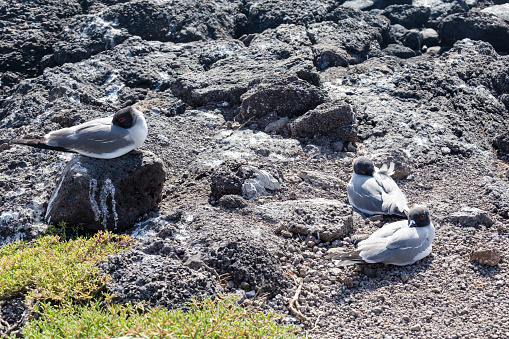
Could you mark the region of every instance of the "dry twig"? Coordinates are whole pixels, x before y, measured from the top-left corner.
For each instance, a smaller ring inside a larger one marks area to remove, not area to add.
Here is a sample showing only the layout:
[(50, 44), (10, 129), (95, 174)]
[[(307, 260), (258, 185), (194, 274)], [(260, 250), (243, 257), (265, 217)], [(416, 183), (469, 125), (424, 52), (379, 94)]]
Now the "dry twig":
[(311, 323), (309, 319), (300, 312), (300, 306), (298, 302), (298, 299), (303, 286), (303, 280), (301, 277), (298, 282), (295, 278), (293, 274), (290, 276), (293, 278), (296, 285), (298, 284), (298, 287), (294, 295), (290, 301), (288, 307), (291, 312), (301, 321), (305, 324), (307, 325)]

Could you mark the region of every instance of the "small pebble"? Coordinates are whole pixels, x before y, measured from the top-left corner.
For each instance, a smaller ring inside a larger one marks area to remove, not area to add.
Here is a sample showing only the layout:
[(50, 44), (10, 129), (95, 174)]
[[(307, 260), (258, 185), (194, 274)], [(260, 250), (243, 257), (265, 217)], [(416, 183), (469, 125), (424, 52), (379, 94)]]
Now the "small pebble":
[(421, 325), (420, 324), (416, 324), (410, 327), (411, 332), (412, 331), (419, 331), (421, 329)]

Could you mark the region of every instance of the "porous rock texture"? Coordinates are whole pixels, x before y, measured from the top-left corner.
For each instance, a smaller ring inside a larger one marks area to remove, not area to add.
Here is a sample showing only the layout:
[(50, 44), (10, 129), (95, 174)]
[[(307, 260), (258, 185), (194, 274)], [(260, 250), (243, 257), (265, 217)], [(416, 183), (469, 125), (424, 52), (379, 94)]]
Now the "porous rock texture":
[(145, 151), (133, 151), (121, 157), (112, 159), (98, 159), (82, 156), (75, 157), (67, 164), (49, 201), (44, 218), (46, 222), (57, 221), (63, 221), (70, 225), (80, 225), (85, 231), (98, 230), (124, 231), (130, 228), (136, 223), (137, 219), (150, 212), (157, 210), (162, 195), (162, 191), (166, 173), (162, 161), (156, 157), (153, 153)]
[[(150, 133), (141, 150), (153, 152), (167, 170), (157, 211), (147, 213), (123, 228), (140, 240), (134, 248), (106, 259), (99, 267), (113, 277), (106, 288), (121, 302), (146, 300), (150, 306), (181, 307), (192, 297), (237, 294), (245, 304), (283, 313), (282, 323), (299, 323), (309, 338), (368, 337), (509, 337), (509, 264), (509, 198), (508, 155), (509, 87), (508, 24), (502, 1), (395, 0), (239, 1), (158, 0), (28, 1), (0, 1), (0, 228), (0, 244), (37, 237), (46, 229), (45, 213), (63, 170), (75, 155), (33, 149), (8, 143), (13, 138), (40, 136), (50, 131), (107, 115), (132, 103), (145, 114)], [(376, 265), (342, 268), (323, 256), (329, 249), (352, 250), (359, 241), (395, 218), (365, 216), (349, 206), (345, 188), (351, 175), (353, 158), (364, 154), (373, 158), (376, 166), (395, 161), (395, 178), (410, 204), (427, 204), (437, 231), (431, 256), (407, 267)], [(0, 334), (27, 310), (15, 299), (1, 304)], [(300, 278), (303, 284), (298, 300), (308, 324), (287, 309)], [(489, 249), (498, 259), (469, 261), (476, 249)], [(247, 194), (242, 185), (266, 182), (256, 194)]]

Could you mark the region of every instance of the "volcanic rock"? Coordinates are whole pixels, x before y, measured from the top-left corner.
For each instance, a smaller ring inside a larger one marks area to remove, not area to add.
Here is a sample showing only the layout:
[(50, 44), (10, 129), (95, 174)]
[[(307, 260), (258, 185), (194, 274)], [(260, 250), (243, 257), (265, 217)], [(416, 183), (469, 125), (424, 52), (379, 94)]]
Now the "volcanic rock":
[(440, 24), (438, 30), (442, 43), (450, 45), (459, 40), (467, 38), (474, 40), (480, 40), (488, 42), (497, 50), (508, 52), (509, 48), (507, 42), (509, 38), (509, 23), (494, 15), (482, 12), (471, 11), (467, 13), (460, 13), (451, 15), (443, 19)]
[(347, 142), (356, 140), (357, 133), (354, 116), (354, 112), (350, 104), (339, 102), (329, 102), (319, 105), (314, 109), (309, 111), (291, 123), (290, 128), (292, 136), (299, 137), (312, 137), (316, 134), (325, 135), (337, 140), (338, 139)]
[(480, 225), (490, 226), (494, 223), (491, 219), (490, 214), (487, 212), (477, 208), (466, 207), (462, 207), (460, 210), (452, 214), (445, 220), (447, 221), (460, 226), (465, 227), (476, 227)]
[(481, 248), (473, 251), (470, 255), (470, 260), (473, 261), (477, 262), (482, 265), (494, 266), (498, 265), (501, 259), (501, 255), (499, 251), (497, 249), (491, 248)]
[(45, 221), (57, 223), (63, 221), (70, 225), (82, 224), (84, 229), (89, 230), (107, 229), (113, 231), (123, 231), (133, 226), (138, 218), (151, 211), (156, 210), (161, 199), (161, 195), (166, 173), (162, 162), (154, 154), (147, 152), (134, 151), (118, 158), (105, 160), (79, 156), (69, 162), (63, 172), (58, 184), (49, 201), (45, 217)]
[(400, 24), (409, 29), (412, 28), (419, 28), (423, 26), (428, 20), (430, 15), (430, 7), (425, 7), (410, 5), (393, 5), (385, 8), (384, 13), (385, 16), (391, 20), (391, 24)]
[(307, 199), (303, 200), (295, 200), (280, 202), (269, 203), (255, 208), (254, 213), (258, 215), (264, 220), (274, 223), (286, 223), (287, 225), (284, 229), (290, 232), (303, 235), (315, 235), (320, 239), (325, 242), (334, 240), (345, 236), (353, 230), (352, 207), (337, 201), (333, 201), (324, 199)]
[(255, 118), (259, 118), (267, 115), (273, 113), (278, 115), (291, 117), (300, 115), (315, 107), (324, 101), (324, 97), (320, 90), (315, 86), (310, 84), (306, 81), (300, 79), (296, 76), (283, 76), (279, 78), (252, 81), (249, 85), (249, 90), (241, 96), (241, 106), (240, 113), (244, 119)]

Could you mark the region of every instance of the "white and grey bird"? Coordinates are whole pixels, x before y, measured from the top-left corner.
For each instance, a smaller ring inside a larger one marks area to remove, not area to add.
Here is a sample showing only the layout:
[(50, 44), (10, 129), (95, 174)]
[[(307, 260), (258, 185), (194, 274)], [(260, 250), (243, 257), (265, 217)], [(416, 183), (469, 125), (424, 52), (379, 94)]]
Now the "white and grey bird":
[(409, 219), (386, 224), (380, 229), (376, 231), (368, 238), (360, 242), (355, 251), (344, 253), (331, 253), (327, 254), (327, 258), (340, 260), (341, 265), (346, 266), (358, 263), (382, 263), (402, 266), (412, 264), (430, 254), (432, 250), (432, 244), (435, 234), (435, 230), (430, 218), (430, 214), (428, 208), (422, 205), (416, 205), (409, 212)]
[(12, 141), (12, 143), (26, 145), (38, 148), (67, 152), (72, 152), (81, 154), (90, 157), (104, 159), (111, 159), (121, 156), (142, 145), (146, 138), (148, 133), (148, 128), (143, 113), (131, 106), (128, 106), (115, 113), (112, 117), (95, 119), (82, 124), (50, 132), (40, 139), (17, 139)]
[(350, 204), (361, 212), (372, 215), (377, 214), (397, 215), (406, 217), (409, 209), (404, 194), (390, 176), (394, 173), (394, 163), (391, 163), (389, 168), (384, 164), (381, 169), (377, 169), (369, 158), (362, 156), (354, 160), (353, 167), (353, 174), (350, 181), (347, 186), (348, 199)]

